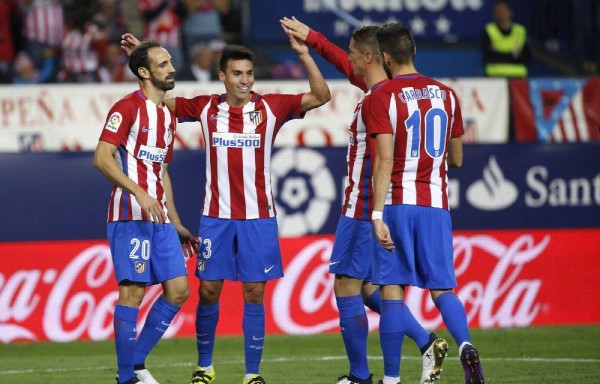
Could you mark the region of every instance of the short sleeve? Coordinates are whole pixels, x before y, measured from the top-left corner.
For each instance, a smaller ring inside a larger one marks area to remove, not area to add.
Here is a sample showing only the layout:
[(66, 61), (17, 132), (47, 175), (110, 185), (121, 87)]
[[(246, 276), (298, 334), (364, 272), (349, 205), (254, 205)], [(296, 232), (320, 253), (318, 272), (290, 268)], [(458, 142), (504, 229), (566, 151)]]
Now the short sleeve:
[(262, 97), (269, 106), (276, 117), (278, 122), (279, 121), (285, 122), (289, 120), (303, 118), (305, 114), (301, 112), (301, 106), (303, 94), (292, 95), (288, 94), (267, 94)]
[(133, 121), (132, 118), (132, 106), (124, 100), (121, 100), (114, 105), (109, 112), (99, 140), (110, 143), (118, 147), (126, 141)]
[(211, 96), (202, 95), (192, 98), (176, 97), (176, 116), (179, 122), (199, 121), (201, 111), (205, 105), (209, 102)]
[(393, 134), (393, 130), (389, 116), (389, 107), (391, 95), (389, 92), (379, 91), (366, 96), (361, 109), (361, 113), (363, 121), (370, 136), (374, 136), (378, 134)]

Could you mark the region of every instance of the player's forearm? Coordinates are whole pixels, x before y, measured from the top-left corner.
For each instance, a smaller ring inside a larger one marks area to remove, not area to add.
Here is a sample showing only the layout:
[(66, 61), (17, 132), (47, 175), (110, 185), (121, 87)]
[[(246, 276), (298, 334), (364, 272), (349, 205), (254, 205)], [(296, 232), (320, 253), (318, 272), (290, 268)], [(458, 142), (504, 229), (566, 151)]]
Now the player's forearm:
[(141, 187), (130, 179), (122, 170), (118, 165), (115, 159), (111, 156), (109, 157), (105, 154), (101, 154), (97, 151), (94, 157), (94, 166), (108, 179), (117, 186), (135, 196), (145, 191)]
[(304, 53), (299, 55), (299, 57), (305, 68), (309, 83), (311, 96), (312, 95), (315, 100), (306, 110), (318, 107), (326, 103), (331, 99), (330, 90), (322, 74), (309, 53)]
[(392, 135), (383, 135), (381, 134), (376, 136), (376, 155), (374, 163), (373, 181), (374, 195), (374, 201), (373, 210), (382, 212), (384, 208), (388, 190), (390, 185), (391, 175), (393, 168), (393, 150)]
[(322, 57), (330, 63), (335, 66), (337, 70), (348, 78), (350, 82), (365, 91), (368, 90), (362, 78), (355, 75), (352, 65), (348, 57), (348, 53), (328, 40), (320, 32), (310, 29), (306, 42)]

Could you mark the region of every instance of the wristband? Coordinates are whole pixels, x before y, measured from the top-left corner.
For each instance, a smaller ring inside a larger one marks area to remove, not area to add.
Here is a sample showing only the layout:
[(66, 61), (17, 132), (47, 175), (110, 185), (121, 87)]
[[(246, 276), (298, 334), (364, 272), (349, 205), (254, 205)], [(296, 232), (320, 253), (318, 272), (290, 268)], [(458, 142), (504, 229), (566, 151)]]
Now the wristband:
[(374, 211), (376, 210), (372, 211), (372, 220), (376, 220), (377, 219), (382, 220), (383, 212), (381, 211)]

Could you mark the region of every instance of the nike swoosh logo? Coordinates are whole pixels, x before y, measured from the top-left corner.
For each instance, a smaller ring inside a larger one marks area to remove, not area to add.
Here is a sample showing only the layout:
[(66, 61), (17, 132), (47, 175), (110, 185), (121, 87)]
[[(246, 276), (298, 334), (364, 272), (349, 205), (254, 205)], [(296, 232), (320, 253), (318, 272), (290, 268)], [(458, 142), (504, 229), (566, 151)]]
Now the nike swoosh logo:
[(330, 262), (329, 264), (330, 266), (333, 265), (337, 264), (341, 261), (333, 261), (335, 262)]
[(170, 326), (170, 323), (167, 323), (163, 321), (161, 321), (161, 323), (162, 325), (167, 327)]
[(201, 334), (197, 334), (197, 336), (202, 337), (203, 336), (207, 336), (208, 334), (209, 333), (205, 333)]
[(264, 336), (260, 338), (258, 338), (255, 336), (251, 337), (254, 339), (252, 340), (259, 341), (264, 339)]
[(274, 265), (270, 266), (269, 268), (265, 268), (264, 271), (264, 273), (267, 273), (274, 268)]
[(152, 128), (144, 127), (142, 129), (143, 132), (147, 132), (151, 130), (152, 130)]

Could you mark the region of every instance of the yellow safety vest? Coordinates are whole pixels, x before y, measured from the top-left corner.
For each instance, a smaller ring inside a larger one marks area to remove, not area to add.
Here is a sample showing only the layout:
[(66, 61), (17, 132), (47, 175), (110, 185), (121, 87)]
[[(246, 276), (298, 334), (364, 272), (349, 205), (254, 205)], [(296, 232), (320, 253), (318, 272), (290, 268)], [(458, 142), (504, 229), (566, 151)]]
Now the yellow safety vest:
[[(506, 35), (502, 33), (496, 23), (488, 23), (485, 28), (491, 42), (492, 47), (498, 52), (508, 54), (515, 52), (520, 52), (525, 44), (527, 36), (526, 28), (519, 24), (513, 23), (510, 34)], [(524, 77), (528, 75), (527, 68), (524, 64), (512, 63), (489, 63), (485, 65), (486, 74), (489, 76)]]

